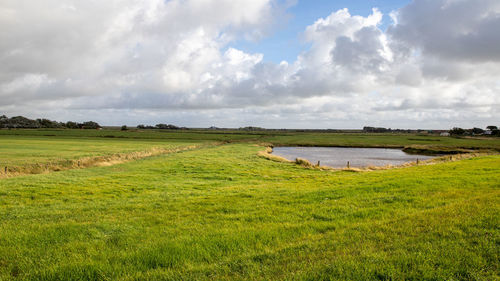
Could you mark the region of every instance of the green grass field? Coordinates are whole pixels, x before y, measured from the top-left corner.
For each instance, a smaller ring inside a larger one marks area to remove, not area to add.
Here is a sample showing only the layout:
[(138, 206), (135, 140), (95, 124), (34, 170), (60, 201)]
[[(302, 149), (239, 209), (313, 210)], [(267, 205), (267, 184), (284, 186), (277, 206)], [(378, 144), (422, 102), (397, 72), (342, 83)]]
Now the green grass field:
[(304, 168), (295, 164), (270, 161), (256, 154), (265, 148), (258, 143), (272, 143), (276, 145), (320, 145), (391, 146), (425, 145), (438, 147), (496, 149), (500, 146), (500, 140), (459, 139), (409, 135), (313, 134), (210, 132), (181, 132), (59, 131), (0, 131), (0, 160), (23, 166), (26, 161), (51, 161), (52, 157), (77, 159), (81, 157), (138, 151), (160, 146), (177, 147), (203, 143), (204, 147), (180, 152), (168, 153), (104, 167), (92, 167), (0, 179), (0, 280), (500, 280), (500, 155), (491, 155), (438, 164), (369, 172), (325, 171)]
[(28, 137), (22, 136), (8, 137), (2, 136), (0, 139), (0, 166), (21, 166), (33, 163), (42, 163), (55, 162), (63, 160), (107, 155), (119, 153), (128, 153), (138, 151), (144, 151), (153, 148), (170, 148), (193, 145), (201, 142), (199, 141), (169, 141), (151, 140), (111, 139), (103, 138), (99, 139), (93, 138), (60, 138), (55, 141), (51, 138), (43, 137)]

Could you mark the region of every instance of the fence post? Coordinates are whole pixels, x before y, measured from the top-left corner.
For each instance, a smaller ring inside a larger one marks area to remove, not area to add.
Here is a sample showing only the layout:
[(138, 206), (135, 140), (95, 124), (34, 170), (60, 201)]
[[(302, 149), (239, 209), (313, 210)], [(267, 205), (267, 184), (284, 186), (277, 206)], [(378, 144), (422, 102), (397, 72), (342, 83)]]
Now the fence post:
[(320, 164), (320, 161), (318, 160), (317, 165), (319, 168)]
[(349, 170), (350, 166), (350, 161), (348, 161), (347, 163), (347, 167)]

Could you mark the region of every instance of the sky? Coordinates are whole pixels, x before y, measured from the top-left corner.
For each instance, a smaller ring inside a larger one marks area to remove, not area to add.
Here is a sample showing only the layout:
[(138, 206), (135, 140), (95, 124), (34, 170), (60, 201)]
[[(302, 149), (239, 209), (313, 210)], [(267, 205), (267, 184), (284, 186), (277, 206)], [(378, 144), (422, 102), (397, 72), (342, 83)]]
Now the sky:
[(112, 0), (108, 1), (50, 0), (1, 0), (0, 5), (0, 115), (45, 118), (61, 121), (96, 121), (103, 125), (129, 125), (166, 123), (189, 127), (233, 127), (256, 126), (268, 128), (351, 129), (372, 126), (397, 128), (446, 129), (457, 126), (469, 128), (500, 124), (500, 0), (357, 0)]
[(385, 30), (391, 21), (389, 14), (409, 3), (409, 0), (338, 0), (334, 1), (330, 0), (313, 0), (307, 1), (290, 2), (288, 12), (289, 17), (282, 26), (277, 26), (272, 36), (269, 36), (258, 41), (240, 40), (235, 42), (234, 47), (248, 53), (264, 53), (266, 61), (278, 63), (282, 61), (293, 62), (301, 52), (308, 48), (309, 44), (301, 39), (301, 35), (307, 26), (316, 21), (317, 19), (327, 17), (334, 11), (348, 7), (350, 13), (356, 15), (367, 16), (371, 14), (374, 7), (378, 8), (384, 15), (383, 20), (380, 24), (380, 28)]

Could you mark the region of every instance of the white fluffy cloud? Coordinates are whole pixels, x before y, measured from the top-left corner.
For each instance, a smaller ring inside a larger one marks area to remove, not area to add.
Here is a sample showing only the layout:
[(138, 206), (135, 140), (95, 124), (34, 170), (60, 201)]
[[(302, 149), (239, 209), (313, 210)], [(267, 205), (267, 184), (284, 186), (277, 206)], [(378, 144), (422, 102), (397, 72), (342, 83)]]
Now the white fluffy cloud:
[(497, 0), (416, 0), (392, 14), (395, 21), (386, 31), (380, 28), (384, 16), (375, 8), (368, 17), (351, 15), (347, 9), (336, 11), (306, 27), (302, 36), (310, 45), (294, 62), (271, 63), (265, 62), (265, 54), (249, 54), (230, 46), (234, 40), (259, 40), (271, 33), (272, 25), (286, 19), (285, 5), (272, 0), (123, 0), (101, 1), (51, 0), (41, 2), (22, 0), (4, 0), (0, 5), (0, 110), (10, 115), (18, 114), (75, 120), (93, 119), (105, 124), (170, 122), (188, 126), (231, 126), (254, 125), (269, 127), (330, 127), (344, 128), (371, 125), (406, 127), (448, 128), (455, 125), (480, 126), (499, 121), (500, 71), (500, 5)]

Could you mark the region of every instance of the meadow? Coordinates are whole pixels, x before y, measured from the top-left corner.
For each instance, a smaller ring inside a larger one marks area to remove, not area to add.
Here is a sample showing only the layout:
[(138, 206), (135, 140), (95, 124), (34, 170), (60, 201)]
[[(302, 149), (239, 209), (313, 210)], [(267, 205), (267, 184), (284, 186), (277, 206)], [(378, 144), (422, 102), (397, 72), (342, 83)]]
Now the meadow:
[[(0, 130), (0, 162), (21, 168), (36, 162), (47, 163), (141, 152), (164, 147), (159, 153), (104, 165), (73, 167), (59, 171), (30, 172), (0, 179), (0, 280), (499, 280), (500, 250), (500, 139), (460, 139), (420, 135), (384, 135), (280, 132), (198, 131), (193, 132), (46, 130)], [(468, 150), (489, 151), (487, 155), (456, 161), (369, 172), (327, 171), (305, 168), (296, 164), (269, 160), (258, 155), (268, 145), (309, 145), (395, 147), (418, 147), (434, 150)]]

